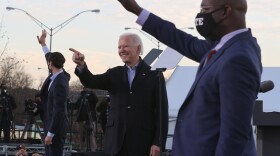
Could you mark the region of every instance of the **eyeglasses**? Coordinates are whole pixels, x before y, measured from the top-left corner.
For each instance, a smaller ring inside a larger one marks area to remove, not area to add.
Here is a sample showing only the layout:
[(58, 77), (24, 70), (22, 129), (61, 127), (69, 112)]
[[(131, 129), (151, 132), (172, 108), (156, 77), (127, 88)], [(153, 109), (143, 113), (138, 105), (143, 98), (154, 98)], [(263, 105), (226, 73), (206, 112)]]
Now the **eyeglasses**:
[(221, 5), (211, 5), (205, 6), (201, 6), (200, 13), (207, 13), (213, 11), (213, 8), (216, 7), (225, 6), (225, 4)]

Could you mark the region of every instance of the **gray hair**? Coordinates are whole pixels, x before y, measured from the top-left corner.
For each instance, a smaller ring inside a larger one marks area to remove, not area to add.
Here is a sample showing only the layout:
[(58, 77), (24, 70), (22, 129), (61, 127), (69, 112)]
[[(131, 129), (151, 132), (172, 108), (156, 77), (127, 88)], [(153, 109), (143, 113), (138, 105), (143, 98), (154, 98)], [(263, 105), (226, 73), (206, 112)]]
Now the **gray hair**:
[(125, 37), (126, 36), (131, 37), (134, 44), (136, 45), (140, 45), (140, 49), (141, 47), (140, 51), (140, 55), (142, 55), (144, 50), (143, 44), (141, 39), (137, 34), (131, 33), (125, 33), (119, 36), (121, 37)]

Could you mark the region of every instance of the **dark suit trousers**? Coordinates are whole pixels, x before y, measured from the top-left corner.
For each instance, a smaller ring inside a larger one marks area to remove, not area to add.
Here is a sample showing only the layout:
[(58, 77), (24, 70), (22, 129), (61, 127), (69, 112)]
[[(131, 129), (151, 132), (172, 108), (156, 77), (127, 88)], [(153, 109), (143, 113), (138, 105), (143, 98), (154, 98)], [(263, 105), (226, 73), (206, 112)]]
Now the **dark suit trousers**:
[(63, 148), (64, 142), (64, 138), (60, 137), (55, 135), (52, 140), (52, 144), (50, 145), (45, 145), (45, 152), (46, 156), (62, 156), (63, 154)]

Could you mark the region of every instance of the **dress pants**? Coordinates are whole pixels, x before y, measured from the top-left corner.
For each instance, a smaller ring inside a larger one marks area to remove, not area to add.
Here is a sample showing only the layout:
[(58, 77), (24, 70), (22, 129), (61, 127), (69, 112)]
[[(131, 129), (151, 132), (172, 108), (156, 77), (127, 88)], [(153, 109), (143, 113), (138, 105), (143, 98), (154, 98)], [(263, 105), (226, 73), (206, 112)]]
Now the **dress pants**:
[(63, 156), (63, 151), (64, 141), (65, 139), (61, 137), (55, 135), (52, 140), (52, 144), (48, 145), (45, 145), (45, 156)]

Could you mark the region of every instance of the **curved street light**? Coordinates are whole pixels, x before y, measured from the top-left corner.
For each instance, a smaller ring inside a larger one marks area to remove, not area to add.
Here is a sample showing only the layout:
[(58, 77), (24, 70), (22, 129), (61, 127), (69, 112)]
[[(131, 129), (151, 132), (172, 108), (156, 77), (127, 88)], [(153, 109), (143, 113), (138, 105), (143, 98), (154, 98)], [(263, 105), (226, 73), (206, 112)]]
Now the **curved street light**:
[[(83, 13), (88, 12), (92, 12), (99, 13), (100, 11), (99, 9), (89, 10), (87, 10), (80, 12), (72, 17), (63, 22), (57, 26), (53, 28), (51, 28), (46, 25), (30, 14), (26, 11), (22, 9), (18, 8), (10, 7), (6, 7), (6, 10), (10, 11), (11, 10), (18, 10), (23, 12), (27, 15), (39, 26), (43, 29), (46, 29), (50, 31), (50, 34), (48, 31), (48, 33), (50, 36), (50, 44), (49, 48), (51, 52), (52, 40), (52, 36), (55, 34), (64, 27), (68, 24), (78, 16)], [(57, 30), (54, 32), (52, 31)]]

